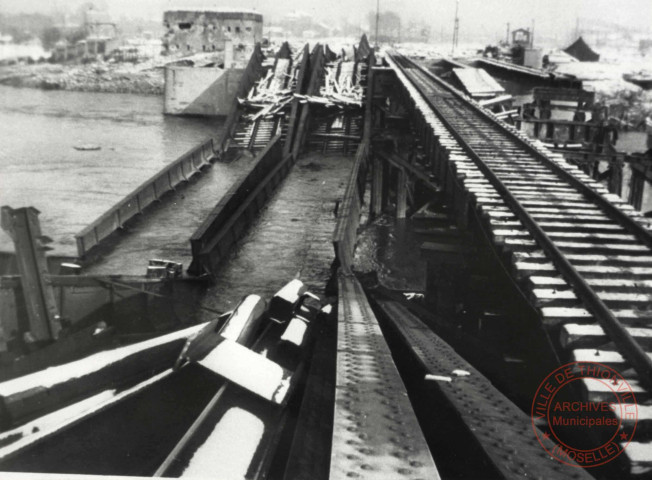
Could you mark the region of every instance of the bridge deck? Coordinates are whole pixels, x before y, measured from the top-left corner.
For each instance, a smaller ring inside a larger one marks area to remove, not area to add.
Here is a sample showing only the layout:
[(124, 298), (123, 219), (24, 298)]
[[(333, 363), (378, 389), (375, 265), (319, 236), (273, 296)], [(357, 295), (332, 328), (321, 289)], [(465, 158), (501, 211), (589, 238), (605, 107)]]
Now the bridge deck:
[(146, 274), (148, 259), (161, 258), (181, 262), (185, 268), (190, 264), (191, 256), (189, 239), (191, 234), (201, 223), (221, 197), (237, 179), (240, 174), (252, 160), (251, 156), (244, 156), (231, 163), (216, 163), (203, 175), (192, 178), (189, 183), (164, 197), (161, 203), (152, 206), (145, 215), (138, 217), (113, 238), (107, 240), (100, 258), (84, 270), (88, 274), (119, 274), (142, 275)]
[(314, 292), (321, 294), (331, 274), (330, 268), (334, 258), (334, 253), (331, 238), (335, 223), (335, 203), (342, 198), (345, 183), (351, 168), (353, 157), (340, 155), (326, 155), (312, 153), (300, 158), (251, 228), (216, 274), (215, 284), (208, 291), (206, 301), (219, 310), (229, 309), (242, 295), (253, 292), (268, 298), (291, 278), (298, 277)]
[[(217, 273), (214, 285), (210, 287), (206, 295), (206, 303), (220, 310), (228, 310), (243, 295), (252, 292), (269, 297), (291, 278), (298, 276), (315, 292), (322, 292), (330, 274), (330, 266), (334, 258), (331, 236), (335, 223), (334, 206), (341, 197), (345, 182), (351, 167), (352, 157), (340, 155), (307, 154), (299, 159), (288, 176), (248, 232)], [(246, 158), (241, 158), (230, 164), (219, 164), (220, 168), (173, 194), (146, 217), (135, 222), (115, 240), (109, 252), (86, 271), (92, 274), (145, 274), (149, 258), (162, 258), (182, 262), (185, 270), (191, 261), (189, 237), (251, 160)]]

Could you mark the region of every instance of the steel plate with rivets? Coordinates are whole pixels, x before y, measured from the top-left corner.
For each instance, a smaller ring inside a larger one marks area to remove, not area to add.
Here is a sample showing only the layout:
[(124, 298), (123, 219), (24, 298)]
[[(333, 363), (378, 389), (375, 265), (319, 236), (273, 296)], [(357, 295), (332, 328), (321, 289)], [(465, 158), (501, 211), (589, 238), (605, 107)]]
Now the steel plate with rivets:
[(440, 479), (439, 475), (399, 374), (394, 363), (389, 349), (361, 286), (354, 277), (340, 276), (338, 280), (339, 290), (337, 358), (337, 375), (330, 477), (334, 479), (354, 478), (375, 479)]
[(374, 299), (393, 328), (430, 376), (428, 380), (458, 412), (469, 430), (504, 479), (512, 479), (589, 479), (594, 478), (580, 468), (569, 467), (551, 458), (538, 442), (533, 432), (530, 417), (522, 411), (504, 395), (482, 374), (456, 353), (454, 349), (435, 334), (403, 305), (393, 301)]

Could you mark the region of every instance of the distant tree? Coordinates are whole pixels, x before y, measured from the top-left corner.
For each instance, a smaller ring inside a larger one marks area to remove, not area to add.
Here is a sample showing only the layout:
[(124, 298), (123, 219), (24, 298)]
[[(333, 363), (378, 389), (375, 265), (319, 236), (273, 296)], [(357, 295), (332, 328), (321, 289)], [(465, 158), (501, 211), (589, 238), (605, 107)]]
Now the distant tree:
[[(390, 11), (381, 12), (379, 16), (378, 34), (380, 42), (390, 42), (397, 41), (399, 38), (401, 30), (401, 21), (400, 17), (397, 13)], [(368, 23), (370, 27), (370, 37), (375, 43), (376, 21), (376, 12), (368, 12)]]
[(420, 20), (412, 20), (407, 23), (407, 27), (402, 27), (401, 30), (400, 41), (420, 42), (426, 42), (429, 40), (431, 32), (429, 25)]
[(45, 50), (51, 50), (55, 45), (59, 41), (63, 38), (63, 34), (59, 28), (53, 26), (47, 28), (42, 31), (40, 37), (42, 45)]
[(361, 26), (359, 21), (354, 23), (350, 22), (347, 17), (343, 17), (340, 21), (340, 25), (342, 25), (341, 30), (342, 35), (347, 36), (360, 36), (362, 32)]
[(85, 39), (88, 35), (88, 33), (85, 28), (81, 27), (74, 30), (66, 35), (66, 39), (69, 43), (73, 44), (77, 43), (77, 42)]
[(2, 32), (11, 36), (14, 42), (19, 44), (30, 40), (34, 37), (29, 30), (24, 29), (10, 25), (3, 28)]
[(20, 43), (28, 41), (34, 38), (40, 38), (43, 31), (47, 28), (53, 26), (53, 21), (51, 17), (43, 14), (32, 14), (21, 13), (17, 14), (0, 14), (0, 33), (11, 35), (16, 43)]

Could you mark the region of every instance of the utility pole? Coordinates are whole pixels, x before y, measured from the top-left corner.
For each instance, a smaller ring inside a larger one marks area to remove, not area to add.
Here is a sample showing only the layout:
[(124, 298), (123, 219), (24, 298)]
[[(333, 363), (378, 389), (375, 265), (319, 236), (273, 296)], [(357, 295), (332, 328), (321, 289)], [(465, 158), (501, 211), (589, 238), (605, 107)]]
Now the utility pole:
[(454, 54), (456, 48), (458, 44), (459, 30), (459, 20), (458, 16), (459, 4), (459, 0), (456, 0), (456, 9), (455, 13), (454, 30), (453, 35), (452, 50), (451, 54)]
[(378, 36), (379, 34), (379, 4), (380, 0), (377, 0), (376, 18), (376, 22), (375, 35), (376, 39), (375, 44), (376, 42), (376, 48), (378, 48), (379, 44)]
[(534, 46), (534, 39), (535, 23), (535, 19), (532, 19), (532, 28), (530, 38), (530, 47), (533, 48)]

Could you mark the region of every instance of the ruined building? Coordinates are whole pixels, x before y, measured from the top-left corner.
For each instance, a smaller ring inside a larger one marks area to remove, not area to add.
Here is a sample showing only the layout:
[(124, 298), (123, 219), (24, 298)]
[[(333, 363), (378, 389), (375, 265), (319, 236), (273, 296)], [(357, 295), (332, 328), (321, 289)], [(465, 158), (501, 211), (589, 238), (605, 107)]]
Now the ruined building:
[(165, 53), (180, 53), (186, 55), (203, 52), (218, 51), (223, 51), (227, 42), (232, 41), (234, 45), (252, 45), (262, 39), (262, 31), (263, 19), (262, 15), (253, 11), (241, 10), (232, 10), (221, 8), (206, 8), (191, 10), (174, 10), (166, 11), (164, 15), (164, 24), (166, 31), (163, 40), (163, 48)]

